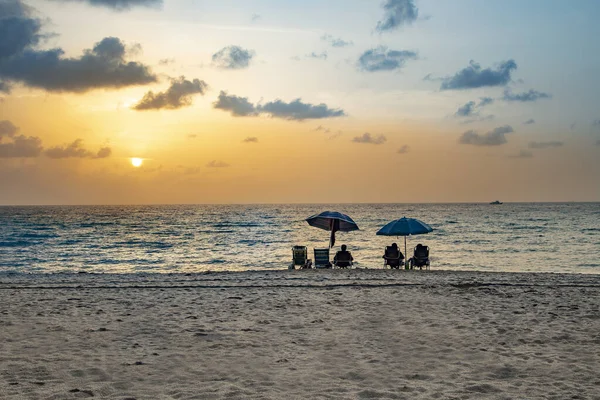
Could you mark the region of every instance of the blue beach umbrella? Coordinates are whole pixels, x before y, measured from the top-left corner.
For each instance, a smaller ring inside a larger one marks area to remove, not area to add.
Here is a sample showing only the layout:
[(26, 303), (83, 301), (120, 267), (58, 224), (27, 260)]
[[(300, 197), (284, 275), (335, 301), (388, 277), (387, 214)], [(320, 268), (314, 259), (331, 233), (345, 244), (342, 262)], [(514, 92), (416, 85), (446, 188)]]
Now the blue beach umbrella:
[(307, 223), (311, 226), (319, 228), (331, 232), (330, 243), (330, 249), (335, 243), (335, 231), (348, 232), (358, 230), (360, 229), (355, 222), (347, 215), (338, 212), (326, 211), (319, 214), (314, 215), (306, 219)]
[(376, 234), (384, 236), (404, 236), (405, 252), (405, 257), (407, 257), (406, 236), (425, 234), (432, 232), (434, 230), (429, 225), (417, 219), (403, 217), (403, 218), (390, 222), (379, 230)]

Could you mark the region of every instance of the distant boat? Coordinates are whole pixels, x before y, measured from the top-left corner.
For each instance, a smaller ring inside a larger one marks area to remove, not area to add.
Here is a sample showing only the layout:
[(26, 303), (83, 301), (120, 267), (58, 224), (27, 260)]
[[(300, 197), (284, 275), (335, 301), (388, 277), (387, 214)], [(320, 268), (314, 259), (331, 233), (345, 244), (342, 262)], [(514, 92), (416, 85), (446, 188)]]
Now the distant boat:
[(498, 205), (503, 204), (503, 203), (497, 200), (490, 203), (492, 205)]

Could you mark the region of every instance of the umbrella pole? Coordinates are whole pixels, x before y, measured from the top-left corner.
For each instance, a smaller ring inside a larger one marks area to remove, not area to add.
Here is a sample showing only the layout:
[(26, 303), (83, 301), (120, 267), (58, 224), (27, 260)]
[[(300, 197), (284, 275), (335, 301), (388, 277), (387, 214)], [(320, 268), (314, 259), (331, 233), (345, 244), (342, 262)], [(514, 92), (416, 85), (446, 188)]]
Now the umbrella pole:
[(408, 256), (407, 251), (406, 239), (406, 236), (404, 236), (405, 248), (405, 254), (404, 252), (405, 258), (405, 269), (409, 269), (407, 267)]

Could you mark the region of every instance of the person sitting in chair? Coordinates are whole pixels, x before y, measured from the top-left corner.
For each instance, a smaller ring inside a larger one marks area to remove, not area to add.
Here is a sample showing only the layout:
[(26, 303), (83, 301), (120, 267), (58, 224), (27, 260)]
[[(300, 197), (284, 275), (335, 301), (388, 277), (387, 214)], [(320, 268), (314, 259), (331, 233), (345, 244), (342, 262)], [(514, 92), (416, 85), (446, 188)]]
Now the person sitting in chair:
[(347, 247), (346, 245), (342, 245), (341, 247), (341, 251), (338, 251), (334, 257), (334, 265), (341, 268), (346, 268), (352, 266), (353, 257), (349, 251), (347, 251)]
[(419, 243), (414, 250), (414, 254), (411, 260), (411, 268), (418, 267), (422, 269), (423, 266), (427, 267), (430, 265), (429, 256), (429, 247), (423, 245)]
[(397, 244), (395, 242), (390, 246), (386, 247), (383, 257), (385, 261), (384, 265), (388, 265), (392, 268), (399, 269), (402, 264), (404, 259), (404, 255), (402, 253), (399, 249)]

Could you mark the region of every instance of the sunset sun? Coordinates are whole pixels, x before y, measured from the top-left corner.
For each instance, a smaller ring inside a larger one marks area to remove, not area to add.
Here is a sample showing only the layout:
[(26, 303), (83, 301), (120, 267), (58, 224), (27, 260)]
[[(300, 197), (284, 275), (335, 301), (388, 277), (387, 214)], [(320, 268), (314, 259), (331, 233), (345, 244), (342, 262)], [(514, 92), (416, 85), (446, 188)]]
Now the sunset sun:
[(143, 159), (141, 158), (132, 158), (130, 159), (132, 166), (137, 168), (142, 166), (143, 163)]

